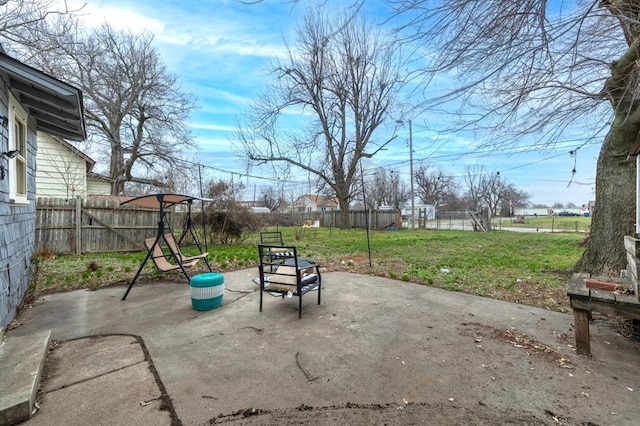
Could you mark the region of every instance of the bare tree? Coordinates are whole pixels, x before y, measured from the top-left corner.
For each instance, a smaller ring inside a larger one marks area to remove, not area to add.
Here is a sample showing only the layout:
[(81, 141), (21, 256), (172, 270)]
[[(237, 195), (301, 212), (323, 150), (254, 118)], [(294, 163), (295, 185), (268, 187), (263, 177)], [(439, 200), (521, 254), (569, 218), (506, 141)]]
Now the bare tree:
[(477, 211), (484, 207), (488, 208), (492, 215), (496, 215), (501, 205), (508, 200), (510, 196), (515, 196), (513, 185), (507, 182), (500, 176), (500, 172), (488, 172), (481, 166), (467, 167), (464, 178), (467, 188), (466, 197), (469, 202), (469, 209)]
[(414, 177), (416, 184), (416, 195), (420, 198), (423, 203), (430, 204), (437, 206), (443, 203), (449, 196), (457, 191), (458, 187), (457, 183), (454, 177), (445, 173), (446, 172), (439, 167), (421, 164), (415, 172)]
[(464, 197), (460, 196), (456, 193), (450, 193), (444, 198), (441, 204), (440, 209), (445, 210), (463, 210), (468, 208), (468, 205)]
[(260, 195), (259, 199), (261, 203), (271, 211), (276, 211), (285, 206), (286, 202), (282, 194), (275, 189), (271, 186), (263, 189)]
[(215, 210), (232, 211), (239, 207), (238, 198), (238, 194), (244, 190), (244, 184), (240, 183), (236, 183), (219, 180), (217, 181), (211, 180), (207, 183), (206, 188), (205, 197), (210, 200), (210, 204)]
[(237, 195), (244, 187), (242, 183), (225, 182), (221, 180), (217, 181), (212, 180), (208, 182), (205, 196), (211, 200), (204, 207), (204, 220), (207, 224), (208, 232), (210, 232), (210, 241), (225, 244), (235, 243), (243, 239), (243, 235), (247, 232), (256, 232), (259, 228), (259, 221), (256, 215), (250, 212), (248, 208), (240, 204), (237, 200)]
[(468, 166), (466, 169), (466, 173), (463, 178), (466, 186), (466, 191), (464, 197), (468, 204), (467, 209), (474, 211), (478, 211), (483, 207), (484, 199), (484, 190), (482, 178), (485, 172), (483, 167), (475, 165), (477, 166)]
[(392, 206), (399, 209), (408, 201), (410, 197), (406, 182), (402, 181), (399, 173), (392, 171), (388, 172), (384, 169), (380, 167), (372, 176), (367, 186), (367, 201), (370, 206)]
[(527, 192), (519, 190), (511, 183), (507, 183), (503, 191), (503, 196), (502, 201), (500, 207), (500, 213), (505, 216), (513, 216), (513, 208), (523, 208), (527, 206), (531, 197)]
[(68, 33), (62, 43), (50, 39), (49, 44), (58, 47), (37, 51), (32, 62), (37, 62), (38, 67), (54, 75), (64, 75), (66, 79), (83, 90), (86, 122), (89, 139), (110, 162), (109, 175), (115, 182), (111, 193), (118, 194), (123, 192), (125, 182), (134, 182), (162, 187), (166, 187), (166, 181), (151, 176), (166, 176), (168, 169), (181, 169), (179, 161), (183, 146), (192, 145), (192, 137), (189, 128), (184, 124), (195, 105), (195, 97), (181, 91), (177, 81), (177, 76), (167, 71), (158, 53), (152, 45), (153, 37), (148, 34), (138, 34), (118, 32), (106, 24), (87, 34), (79, 30), (74, 33)]
[(8, 51), (28, 58), (27, 54), (48, 45), (50, 40), (59, 38), (73, 28), (74, 16), (80, 9), (69, 9), (66, 2), (60, 2), (37, 0), (17, 0), (13, 1), (0, 1), (0, 44)]
[(395, 9), (396, 15), (404, 20), (405, 41), (422, 44), (428, 64), (422, 70), (423, 84), (444, 73), (457, 76), (459, 84), (445, 95), (426, 100), (422, 107), (436, 105), (443, 110), (450, 100), (457, 110), (465, 112), (466, 121), (461, 127), (500, 136), (500, 143), (516, 144), (523, 135), (536, 134), (541, 144), (553, 144), (573, 125), (589, 137), (573, 151), (574, 156), (584, 144), (602, 138), (603, 131), (608, 130), (601, 147), (596, 176), (596, 203), (589, 240), (583, 256), (575, 268), (588, 272), (617, 275), (626, 262), (623, 237), (634, 232), (635, 163), (626, 157), (636, 142), (640, 128), (640, 108), (638, 84), (640, 73), (640, 4), (633, 0), (580, 0), (568, 3), (527, 0), (492, 2), (480, 0), (450, 0), (443, 2), (424, 0), (387, 0)]
[[(318, 179), (319, 186), (328, 185), (339, 200), (342, 228), (349, 227), (349, 203), (358, 188), (355, 184), (358, 165), (362, 158), (371, 158), (390, 141), (374, 143), (373, 135), (387, 115), (402, 82), (399, 72), (399, 58), (397, 54), (397, 44), (377, 26), (369, 25), (361, 15), (341, 15), (335, 19), (319, 9), (306, 15), (297, 31), (296, 47), (288, 50), (289, 59), (276, 64), (272, 71), (275, 77), (272, 86), (260, 100), (254, 104), (244, 123), (238, 125), (238, 136), (242, 152), (253, 164), (278, 163), (285, 168), (292, 167), (306, 171)], [(295, 130), (285, 128), (287, 115), (294, 112), (298, 114)]]

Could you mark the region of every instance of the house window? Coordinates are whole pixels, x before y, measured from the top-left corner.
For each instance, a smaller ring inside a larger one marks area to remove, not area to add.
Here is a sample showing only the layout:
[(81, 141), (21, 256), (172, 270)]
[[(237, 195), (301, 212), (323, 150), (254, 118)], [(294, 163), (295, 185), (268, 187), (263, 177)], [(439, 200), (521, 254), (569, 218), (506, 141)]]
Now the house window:
[(26, 204), (27, 202), (27, 138), (27, 115), (25, 111), (13, 96), (9, 95), (9, 150), (18, 150), (18, 155), (14, 158), (9, 160), (10, 198), (12, 203), (17, 204)]

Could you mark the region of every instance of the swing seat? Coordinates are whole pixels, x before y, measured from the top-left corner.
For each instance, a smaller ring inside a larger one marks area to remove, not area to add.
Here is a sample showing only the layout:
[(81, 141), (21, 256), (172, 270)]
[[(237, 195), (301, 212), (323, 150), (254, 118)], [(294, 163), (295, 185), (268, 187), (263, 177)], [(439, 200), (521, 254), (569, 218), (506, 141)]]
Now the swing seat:
[(171, 250), (178, 256), (180, 261), (184, 263), (187, 262), (194, 261), (192, 260), (206, 259), (209, 253), (207, 252), (201, 253), (197, 255), (191, 256), (185, 256), (182, 252), (174, 237), (172, 233), (169, 233), (164, 235), (166, 241)]
[[(151, 251), (151, 257), (157, 269), (161, 272), (166, 272), (178, 269), (180, 269), (180, 265), (170, 263), (162, 249), (159, 243), (154, 245), (156, 238), (150, 238), (145, 240), (145, 246), (150, 253)], [(186, 268), (195, 266), (198, 262), (200, 258), (186, 262), (182, 262), (182, 266)]]

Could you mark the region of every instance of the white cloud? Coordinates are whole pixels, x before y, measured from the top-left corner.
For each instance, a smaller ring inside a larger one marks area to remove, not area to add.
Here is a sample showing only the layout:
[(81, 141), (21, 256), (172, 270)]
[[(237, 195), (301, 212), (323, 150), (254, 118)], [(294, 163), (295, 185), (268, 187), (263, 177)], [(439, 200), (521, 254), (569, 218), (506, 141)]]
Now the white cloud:
[(217, 44), (213, 50), (222, 53), (233, 53), (238, 55), (285, 59), (289, 56), (282, 45), (274, 45), (268, 44), (264, 45), (260, 45), (255, 42), (248, 43), (241, 40), (237, 42)]
[[(168, 45), (187, 47), (207, 53), (230, 53), (235, 55), (263, 57), (283, 57), (286, 52), (281, 42), (279, 26), (268, 32), (264, 32), (265, 26), (269, 27), (268, 20), (259, 22), (232, 8), (239, 6), (249, 16), (254, 9), (248, 6), (221, 4), (202, 4), (197, 6), (216, 8), (216, 12), (204, 15), (188, 10), (187, 4), (175, 5), (165, 3), (157, 5), (143, 2), (118, 2), (69, 0), (68, 4), (70, 9), (82, 9), (78, 14), (82, 22), (89, 27), (97, 27), (104, 22), (109, 22), (115, 29), (137, 33), (146, 31), (154, 34), (157, 41)], [(57, 0), (58, 8), (64, 7), (64, 2)]]
[[(206, 123), (195, 123), (190, 126), (192, 129), (205, 130), (225, 132), (233, 132), (236, 130), (235, 126)], [(214, 140), (216, 144), (219, 142)], [(228, 147), (228, 139), (226, 143)]]
[(130, 31), (134, 33), (140, 33), (146, 31), (156, 34), (164, 31), (165, 25), (161, 20), (152, 18), (139, 13), (133, 9), (108, 6), (99, 1), (93, 2), (89, 2), (70, 0), (67, 3), (70, 9), (81, 9), (78, 14), (83, 24), (89, 27), (99, 27), (102, 23), (107, 22), (117, 30), (126, 31)]
[(200, 98), (205, 98), (210, 100), (223, 101), (243, 105), (247, 105), (251, 100), (250, 98), (243, 96), (237, 94), (226, 90), (222, 90), (215, 88), (211, 88), (204, 93), (200, 94)]
[(202, 151), (209, 152), (213, 152), (211, 151), (217, 152), (218, 150), (228, 152), (230, 145), (229, 139), (225, 138), (204, 138), (198, 137), (197, 140), (198, 145)]

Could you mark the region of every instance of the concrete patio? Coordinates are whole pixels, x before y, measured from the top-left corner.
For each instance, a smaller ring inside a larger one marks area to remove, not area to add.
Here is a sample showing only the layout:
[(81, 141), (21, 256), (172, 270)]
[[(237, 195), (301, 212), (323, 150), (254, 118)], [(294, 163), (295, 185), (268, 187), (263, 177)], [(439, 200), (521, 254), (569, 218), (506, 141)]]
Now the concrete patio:
[[(120, 300), (126, 287), (52, 294), (41, 298), (18, 318), (20, 326), (8, 332), (1, 352), (30, 341), (37, 348), (52, 342), (38, 401), (39, 409), (26, 424), (139, 424), (264, 424), (287, 423), (332, 424), (345, 421), (355, 424), (487, 423), (574, 424), (637, 424), (640, 414), (640, 343), (623, 338), (602, 321), (591, 325), (593, 358), (575, 355), (571, 315), (381, 278), (337, 272), (323, 274), (322, 304), (317, 306), (315, 293), (305, 295), (301, 320), (297, 320), (297, 301), (266, 296), (263, 312), (258, 312), (258, 288), (251, 280), (257, 272), (253, 269), (225, 273), (225, 293), (222, 307), (203, 312), (193, 311), (187, 283), (163, 282), (136, 284), (125, 302)], [(6, 376), (17, 367), (3, 358), (0, 380), (4, 385)], [(3, 400), (15, 396), (16, 384), (3, 389)], [(29, 376), (32, 383), (36, 360)]]

